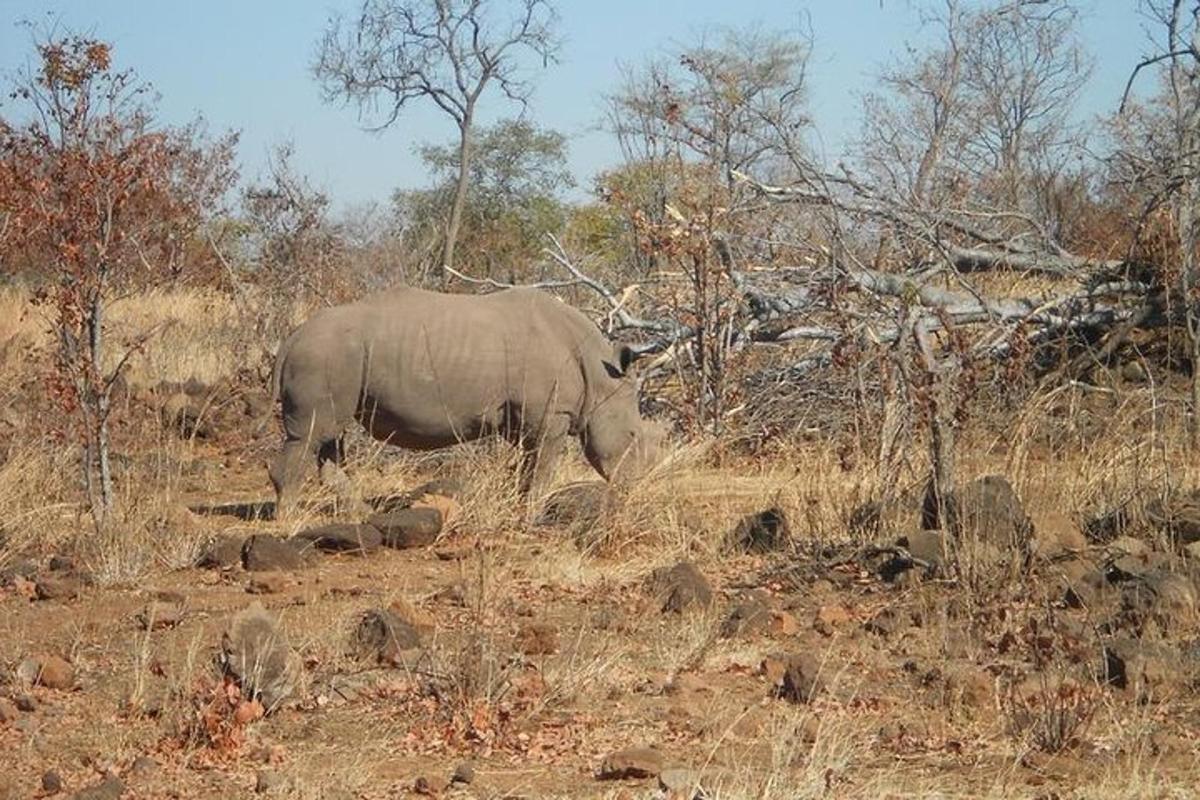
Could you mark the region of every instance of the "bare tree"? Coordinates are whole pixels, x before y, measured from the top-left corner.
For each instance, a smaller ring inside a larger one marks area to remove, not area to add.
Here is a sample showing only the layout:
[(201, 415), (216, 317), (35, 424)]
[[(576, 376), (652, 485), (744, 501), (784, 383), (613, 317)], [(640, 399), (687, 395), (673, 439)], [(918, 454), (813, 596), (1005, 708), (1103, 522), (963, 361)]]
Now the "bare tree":
[(314, 72), (328, 100), (356, 104), (361, 118), (374, 118), (371, 128), (378, 131), (393, 125), (410, 101), (426, 98), (452, 118), (458, 130), (458, 173), (443, 245), (442, 265), (453, 268), (455, 245), (468, 190), (473, 150), (473, 134), (479, 100), (492, 84), (507, 98), (525, 106), (533, 88), (519, 64), (521, 50), (537, 55), (544, 64), (555, 59), (559, 45), (553, 33), (556, 16), (549, 0), (517, 0), (517, 11), (507, 20), (498, 19), (491, 0), (363, 0), (357, 19), (349, 20), (340, 15), (332, 17), (320, 42)]
[[(1142, 5), (1161, 35), (1154, 53), (1134, 67), (1122, 103), (1121, 145), (1114, 157), (1115, 177), (1139, 188), (1145, 198), (1142, 221), (1149, 220), (1157, 209), (1168, 209), (1173, 224), (1176, 265), (1167, 268), (1162, 283), (1177, 312), (1181, 311), (1189, 342), (1192, 369), (1190, 438), (1193, 447), (1200, 446), (1200, 265), (1196, 248), (1200, 245), (1200, 3), (1177, 0), (1147, 0)], [(1145, 68), (1158, 68), (1163, 87), (1148, 108), (1137, 107), (1131, 100), (1131, 91), (1138, 76)]]

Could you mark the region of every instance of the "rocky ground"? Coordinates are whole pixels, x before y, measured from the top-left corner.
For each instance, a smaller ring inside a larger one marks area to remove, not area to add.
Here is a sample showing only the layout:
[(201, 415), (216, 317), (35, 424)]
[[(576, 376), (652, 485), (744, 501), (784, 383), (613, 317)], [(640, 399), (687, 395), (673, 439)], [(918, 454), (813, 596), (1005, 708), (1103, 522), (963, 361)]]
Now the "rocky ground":
[[(259, 399), (212, 396), (206, 388), (177, 386), (158, 393), (166, 430), (183, 437), (159, 449), (188, 463), (171, 473), (171, 502), (146, 525), (154, 563), (121, 572), (112, 542), (21, 535), (21, 520), (8, 518), (0, 566), (0, 797), (154, 798), (272, 796), (306, 798), (480, 797), (769, 798), (836, 797), (1189, 797), (1194, 792), (1200, 635), (1195, 574), (1200, 498), (1180, 491), (1082, 519), (1064, 513), (1059, 484), (1029, 476), (1014, 489), (1003, 477), (985, 477), (961, 487), (944, 520), (918, 489), (885, 505), (839, 493), (847, 475), (800, 481), (787, 465), (700, 464), (654, 477), (656, 485), (618, 497), (584, 482), (557, 494), (533, 525), (494, 498), (495, 476), (470, 459), (365, 468), (364, 496), (381, 490), (368, 511), (335, 513), (317, 490), (308, 517), (290, 525), (271, 521), (262, 457), (276, 436)], [(837, 473), (828, 452), (806, 462)]]

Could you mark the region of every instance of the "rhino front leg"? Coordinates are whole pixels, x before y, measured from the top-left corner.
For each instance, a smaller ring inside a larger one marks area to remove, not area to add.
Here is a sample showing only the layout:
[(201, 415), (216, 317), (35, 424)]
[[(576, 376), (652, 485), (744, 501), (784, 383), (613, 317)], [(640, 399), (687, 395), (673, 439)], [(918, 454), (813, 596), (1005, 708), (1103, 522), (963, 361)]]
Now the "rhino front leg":
[(352, 483), (342, 466), (344, 458), (344, 439), (340, 436), (336, 439), (323, 443), (317, 454), (318, 472), (321, 483), (334, 491), (338, 511), (355, 513), (365, 508), (355, 496)]
[(529, 501), (536, 501), (545, 493), (554, 476), (554, 472), (568, 444), (569, 428), (569, 419), (564, 415), (554, 415), (544, 426), (540, 433), (525, 440), (522, 444), (524, 452), (521, 467), (521, 493)]

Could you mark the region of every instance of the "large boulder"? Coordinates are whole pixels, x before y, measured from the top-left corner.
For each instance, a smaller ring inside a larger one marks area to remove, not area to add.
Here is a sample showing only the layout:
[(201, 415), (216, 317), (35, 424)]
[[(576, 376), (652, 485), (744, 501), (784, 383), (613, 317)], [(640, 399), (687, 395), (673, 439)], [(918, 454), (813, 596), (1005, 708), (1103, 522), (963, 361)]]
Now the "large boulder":
[(922, 527), (928, 530), (942, 529), (960, 541), (969, 540), (993, 550), (1003, 557), (1015, 553), (1026, 559), (1032, 551), (1033, 524), (1019, 498), (1008, 480), (1002, 476), (988, 475), (969, 482), (952, 491), (945, 501), (946, 519), (942, 519), (932, 481), (927, 485), (922, 504)]
[(285, 571), (298, 569), (304, 566), (304, 557), (302, 551), (305, 542), (293, 543), (280, 538), (262, 534), (256, 534), (248, 538), (244, 543), (242, 549), (242, 564), (247, 571)]

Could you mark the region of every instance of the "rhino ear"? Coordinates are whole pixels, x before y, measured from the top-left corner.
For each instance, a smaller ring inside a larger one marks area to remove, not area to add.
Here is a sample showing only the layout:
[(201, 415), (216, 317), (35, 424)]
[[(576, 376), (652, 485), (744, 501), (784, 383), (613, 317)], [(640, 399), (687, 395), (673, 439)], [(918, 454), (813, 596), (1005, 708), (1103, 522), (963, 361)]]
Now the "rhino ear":
[(623, 375), (627, 374), (630, 367), (636, 359), (636, 354), (632, 348), (626, 345), (622, 345), (619, 349), (618, 358), (621, 374)]

